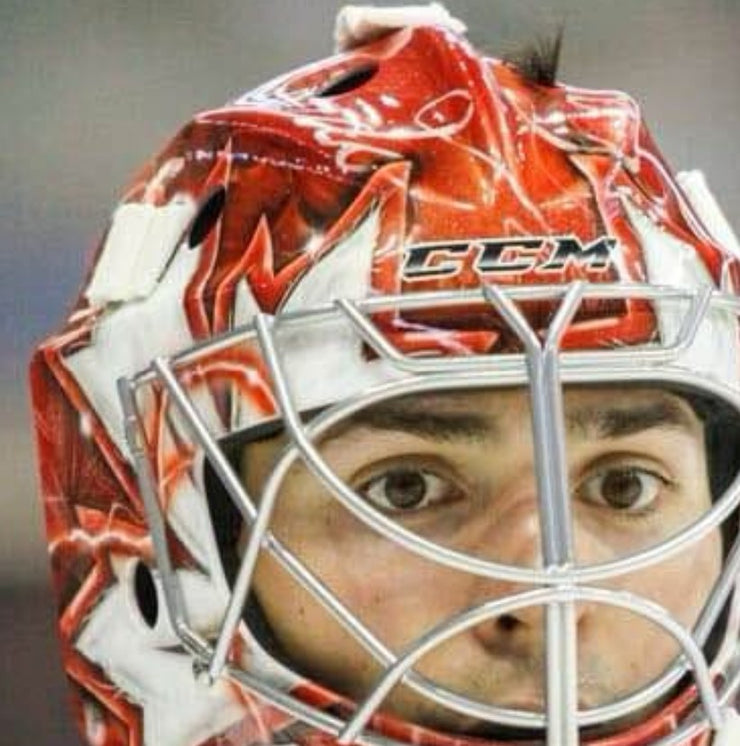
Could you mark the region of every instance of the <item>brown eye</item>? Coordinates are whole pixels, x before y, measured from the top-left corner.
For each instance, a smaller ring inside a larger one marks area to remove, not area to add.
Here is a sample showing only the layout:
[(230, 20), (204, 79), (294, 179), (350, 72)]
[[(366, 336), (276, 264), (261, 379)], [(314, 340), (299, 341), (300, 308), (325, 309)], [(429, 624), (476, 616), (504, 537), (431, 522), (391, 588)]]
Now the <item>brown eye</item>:
[(456, 493), (456, 488), (447, 480), (429, 471), (416, 468), (393, 468), (361, 485), (358, 491), (379, 509), (391, 512), (397, 512), (417, 510), (453, 497)]
[(620, 511), (634, 512), (647, 508), (655, 501), (661, 489), (667, 482), (660, 476), (644, 469), (634, 468), (613, 468), (599, 473), (589, 479), (584, 483), (579, 491), (582, 497), (590, 502), (607, 506)]

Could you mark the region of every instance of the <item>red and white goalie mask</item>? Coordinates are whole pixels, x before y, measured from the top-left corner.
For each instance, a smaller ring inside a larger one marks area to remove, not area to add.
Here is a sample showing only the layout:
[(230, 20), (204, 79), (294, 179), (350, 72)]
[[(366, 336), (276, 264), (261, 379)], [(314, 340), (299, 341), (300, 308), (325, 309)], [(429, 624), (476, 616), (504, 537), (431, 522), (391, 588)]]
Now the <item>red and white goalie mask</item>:
[(483, 56), (466, 42), (463, 25), (434, 4), (426, 8), (345, 9), (339, 20), (340, 52), (193, 118), (130, 184), (112, 216), (71, 316), (34, 354), (31, 375), (39, 460), (63, 656), (78, 722), (90, 746), (249, 746), (253, 744), (519, 744), (626, 746), (738, 744), (738, 627), (740, 411), (739, 246), (699, 172), (673, 175), (653, 144), (634, 101), (623, 93), (578, 89), (554, 81), (556, 46), (518, 64)]

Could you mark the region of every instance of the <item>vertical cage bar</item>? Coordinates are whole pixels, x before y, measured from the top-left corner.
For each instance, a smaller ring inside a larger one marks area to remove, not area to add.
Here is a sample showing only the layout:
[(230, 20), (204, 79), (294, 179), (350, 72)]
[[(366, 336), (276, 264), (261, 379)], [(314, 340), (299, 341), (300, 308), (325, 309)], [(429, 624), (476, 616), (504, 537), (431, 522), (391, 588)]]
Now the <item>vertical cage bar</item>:
[(144, 446), (142, 428), (137, 412), (133, 389), (127, 379), (122, 377), (117, 380), (118, 395), (123, 409), (126, 440), (132, 455), (135, 470), (141, 491), (143, 501), (149, 524), (157, 567), (161, 575), (166, 607), (174, 630), (185, 642), (190, 643), (189, 622), (185, 605), (180, 586), (175, 576), (166, 536), (166, 526), (157, 497), (157, 490), (148, 455)]
[[(560, 342), (581, 301), (584, 289), (583, 283), (574, 283), (565, 294), (543, 344), (522, 313), (500, 288), (490, 284), (484, 290), (484, 294), (516, 332), (525, 347), (527, 363), (530, 376), (531, 411), (541, 533), (542, 557), (545, 567), (563, 575), (567, 583), (567, 572), (573, 563), (572, 525), (565, 445), (563, 405), (558, 360)], [(549, 604), (545, 607), (546, 676), (547, 743), (551, 746), (578, 746), (577, 702), (577, 649), (575, 604), (571, 599)]]

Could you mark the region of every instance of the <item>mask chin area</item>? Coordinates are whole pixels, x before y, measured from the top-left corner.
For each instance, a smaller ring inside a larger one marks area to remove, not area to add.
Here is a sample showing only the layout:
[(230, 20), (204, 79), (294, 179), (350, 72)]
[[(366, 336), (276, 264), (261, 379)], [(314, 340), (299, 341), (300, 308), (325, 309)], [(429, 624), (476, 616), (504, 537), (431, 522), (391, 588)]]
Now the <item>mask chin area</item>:
[(534, 743), (543, 743), (546, 735), (542, 729), (521, 728), (491, 723), (482, 723), (464, 731), (461, 734), (467, 737), (489, 741), (494, 741)]

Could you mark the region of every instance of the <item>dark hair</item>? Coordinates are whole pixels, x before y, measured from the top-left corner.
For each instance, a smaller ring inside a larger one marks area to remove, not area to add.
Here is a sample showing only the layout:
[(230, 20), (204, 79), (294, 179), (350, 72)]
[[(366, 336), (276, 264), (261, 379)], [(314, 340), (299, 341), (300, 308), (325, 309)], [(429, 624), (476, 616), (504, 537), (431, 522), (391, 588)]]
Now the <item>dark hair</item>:
[(561, 25), (552, 36), (540, 37), (504, 56), (504, 61), (516, 70), (526, 81), (535, 85), (552, 87), (556, 82), (564, 29)]

